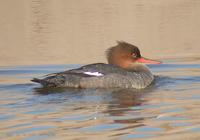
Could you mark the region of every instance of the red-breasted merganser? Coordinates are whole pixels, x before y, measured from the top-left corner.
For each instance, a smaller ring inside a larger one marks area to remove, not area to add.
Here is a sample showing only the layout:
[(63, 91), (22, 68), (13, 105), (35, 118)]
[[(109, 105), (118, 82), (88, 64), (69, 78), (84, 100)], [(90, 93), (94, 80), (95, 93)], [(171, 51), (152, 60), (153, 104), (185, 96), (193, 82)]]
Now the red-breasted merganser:
[(158, 61), (152, 60), (142, 57), (139, 49), (135, 46), (126, 42), (118, 41), (118, 44), (115, 46), (110, 48), (106, 51), (108, 64), (100, 63), (91, 64), (83, 66), (77, 69), (73, 69), (62, 72), (50, 74), (45, 79), (39, 79), (35, 78), (31, 80), (41, 84), (45, 87), (61, 87), (84, 88), (130, 88), (141, 89), (146, 87), (150, 85), (154, 79), (154, 76), (148, 68), (144, 63), (151, 64), (159, 64), (162, 62)]

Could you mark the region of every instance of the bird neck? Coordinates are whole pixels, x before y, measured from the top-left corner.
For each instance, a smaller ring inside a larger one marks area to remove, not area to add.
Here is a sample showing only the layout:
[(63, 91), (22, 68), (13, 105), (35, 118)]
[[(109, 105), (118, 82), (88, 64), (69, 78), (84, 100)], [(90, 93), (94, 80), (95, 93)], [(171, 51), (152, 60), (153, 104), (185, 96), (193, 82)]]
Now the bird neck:
[(130, 71), (139, 72), (151, 73), (151, 72), (147, 66), (143, 64), (137, 63), (135, 63), (131, 65), (130, 70)]

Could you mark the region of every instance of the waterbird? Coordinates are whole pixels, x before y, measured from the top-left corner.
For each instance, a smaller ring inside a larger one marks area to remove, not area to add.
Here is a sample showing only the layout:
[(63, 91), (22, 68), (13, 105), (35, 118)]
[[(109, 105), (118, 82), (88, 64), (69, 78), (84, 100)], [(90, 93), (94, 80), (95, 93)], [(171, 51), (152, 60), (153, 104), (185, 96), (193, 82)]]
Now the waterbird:
[(41, 79), (37, 78), (32, 79), (33, 82), (40, 83), (44, 87), (48, 87), (81, 88), (127, 88), (142, 89), (147, 87), (154, 81), (155, 77), (149, 69), (145, 64), (159, 64), (162, 62), (155, 60), (149, 59), (141, 56), (140, 51), (136, 46), (126, 42), (122, 41), (117, 41), (117, 45), (113, 46), (106, 50), (107, 62), (109, 63), (96, 63), (82, 66), (78, 68), (56, 73), (48, 74), (45, 78)]

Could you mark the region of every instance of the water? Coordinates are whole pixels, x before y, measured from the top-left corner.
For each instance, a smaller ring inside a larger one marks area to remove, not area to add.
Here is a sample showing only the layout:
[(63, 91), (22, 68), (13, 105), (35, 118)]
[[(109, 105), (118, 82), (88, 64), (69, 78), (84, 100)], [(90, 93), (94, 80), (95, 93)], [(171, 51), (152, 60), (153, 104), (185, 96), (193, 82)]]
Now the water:
[[(24, 139), (28, 140), (45, 139), (89, 139), (93, 138), (114, 139), (119, 139), (156, 138), (160, 136), (171, 135), (178, 133), (200, 133), (200, 119), (199, 117), (200, 97), (199, 93), (200, 89), (200, 78), (199, 74), (200, 64), (189, 63), (192, 58), (184, 59), (185, 64), (178, 63), (179, 59), (172, 61), (170, 59), (164, 60), (166, 64), (158, 65), (154, 65), (150, 66), (153, 72), (158, 75), (155, 84), (143, 90), (119, 89), (54, 89), (50, 90), (41, 88), (40, 85), (30, 82), (31, 78), (41, 76), (48, 73), (60, 71), (81, 66), (79, 65), (51, 65), (29, 66), (24, 66), (2, 67), (0, 71), (0, 77), (2, 77), (0, 84), (0, 128), (1, 132), (0, 139)], [(195, 59), (199, 61), (200, 59)]]
[[(175, 0), (171, 1), (157, 0), (66, 0), (22, 0), (18, 1), (8, 0), (0, 0), (0, 104), (0, 139), (19, 139), (28, 140), (51, 139), (145, 139), (200, 139), (199, 130), (200, 132), (200, 94), (200, 58), (199, 54), (200, 50), (200, 43), (199, 39), (200, 33), (199, 27), (200, 23), (200, 0)], [(46, 74), (78, 67), (82, 64), (86, 64), (100, 62), (105, 62), (105, 56), (104, 52), (108, 47), (116, 45), (116, 40), (123, 40), (140, 47), (142, 56), (163, 61), (163, 65), (152, 65), (150, 67), (154, 74), (158, 75), (155, 84), (143, 90), (101, 89), (57, 89), (51, 90), (47, 89), (43, 89), (37, 84), (30, 82), (33, 77), (41, 77)]]

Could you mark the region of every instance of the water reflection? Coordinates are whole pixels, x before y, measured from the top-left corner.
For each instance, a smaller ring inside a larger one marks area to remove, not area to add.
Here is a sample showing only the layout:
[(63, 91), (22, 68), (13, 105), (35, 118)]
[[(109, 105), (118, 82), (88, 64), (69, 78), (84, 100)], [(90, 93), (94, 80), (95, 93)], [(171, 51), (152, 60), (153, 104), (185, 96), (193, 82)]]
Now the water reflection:
[[(187, 64), (176, 65), (174, 64), (166, 64), (158, 66), (150, 66), (154, 73), (159, 73), (154, 83), (149, 87), (143, 90), (125, 89), (64, 89), (60, 88), (56, 89), (43, 88), (36, 84), (30, 83), (30, 79), (34, 77), (74, 67), (78, 65), (48, 66), (39, 66), (8, 68), (2, 69), (1, 75), (9, 81), (12, 80), (14, 84), (8, 82), (0, 85), (1, 95), (0, 113), (2, 114), (0, 119), (1, 123), (1, 129), (4, 134), (3, 137), (9, 136), (11, 138), (17, 137), (22, 138), (31, 138), (35, 136), (43, 136), (48, 138), (54, 136), (57, 138), (69, 138), (73, 139), (80, 138), (89, 138), (101, 136), (105, 138), (109, 137), (113, 138), (130, 139), (135, 138), (154, 137), (165, 134), (173, 134), (177, 133), (198, 131), (199, 129), (199, 98), (198, 94), (199, 90), (199, 65)], [(22, 85), (15, 79), (22, 79)]]
[[(106, 114), (113, 118), (113, 123), (131, 124), (131, 127), (137, 127), (142, 126), (144, 125), (140, 123), (145, 119), (152, 118), (152, 116), (143, 116), (140, 114), (138, 109), (133, 109), (134, 107), (138, 107), (142, 105), (147, 101), (144, 99), (147, 94), (146, 93), (154, 92), (152, 91), (156, 89), (155, 88), (152, 84), (152, 86), (148, 88), (143, 90), (129, 89), (70, 89), (56, 88), (58, 89), (52, 88), (36, 88), (34, 89), (34, 93), (39, 95), (42, 96), (47, 96), (48, 94), (48, 104), (52, 102), (53, 103), (57, 102), (58, 103), (63, 103), (67, 106), (74, 106), (72, 105), (76, 106), (71, 109), (75, 111), (86, 109), (88, 109), (95, 114), (96, 113), (97, 113), (94, 117), (95, 119), (98, 115), (97, 114)], [(55, 100), (50, 100), (51, 96), (53, 96)], [(58, 95), (59, 97), (60, 100), (58, 100)], [(131, 115), (127, 115), (131, 113), (132, 111)], [(57, 96), (57, 98), (54, 97)], [(125, 129), (127, 128), (122, 128)]]
[[(1, 67), (0, 77), (0, 139), (118, 139), (127, 139), (156, 137), (152, 139), (163, 139), (159, 135), (166, 135), (165, 139), (199, 139), (200, 123), (200, 98), (199, 94), (200, 88), (199, 41), (200, 31), (198, 30), (200, 21), (199, 14), (200, 1), (196, 0), (177, 0), (171, 1), (155, 0), (108, 0), (83, 0), (85, 1), (77, 0), (24, 0), (20, 1), (1, 1), (0, 8), (1, 21), (0, 46), (1, 50), (0, 55), (0, 65), (23, 65), (27, 64), (32, 66), (16, 67)], [(46, 74), (72, 68), (79, 65), (63, 65), (33, 66), (40, 64), (77, 63), (104, 62), (104, 50), (110, 46), (114, 45), (115, 40), (123, 40), (140, 46), (143, 54), (150, 57), (156, 58), (160, 58), (166, 63), (171, 63), (158, 66), (151, 66), (152, 70), (155, 74), (160, 75), (154, 86), (142, 91), (112, 89), (114, 90), (92, 89), (87, 89), (83, 90), (75, 89), (42, 89), (30, 82), (31, 78)]]
[[(81, 89), (67, 88), (69, 89), (63, 88), (45, 88), (41, 87), (43, 88), (34, 88), (34, 92), (35, 94), (44, 95), (44, 96), (46, 95), (55, 96), (52, 94), (56, 94), (63, 95), (63, 97), (67, 98), (67, 96), (73, 96), (77, 98), (75, 99), (81, 99), (82, 97), (89, 96), (96, 96), (100, 97), (100, 98), (95, 99), (100, 101), (103, 103), (108, 103), (112, 106), (109, 107), (113, 108), (111, 107), (125, 108), (133, 106), (142, 105), (140, 104), (144, 101), (141, 99), (145, 94), (147, 92), (153, 91), (153, 88), (149, 88), (144, 90), (128, 89)], [(103, 99), (104, 98), (106, 99)], [(104, 100), (101, 100), (102, 99)], [(87, 100), (86, 101), (87, 103)]]

